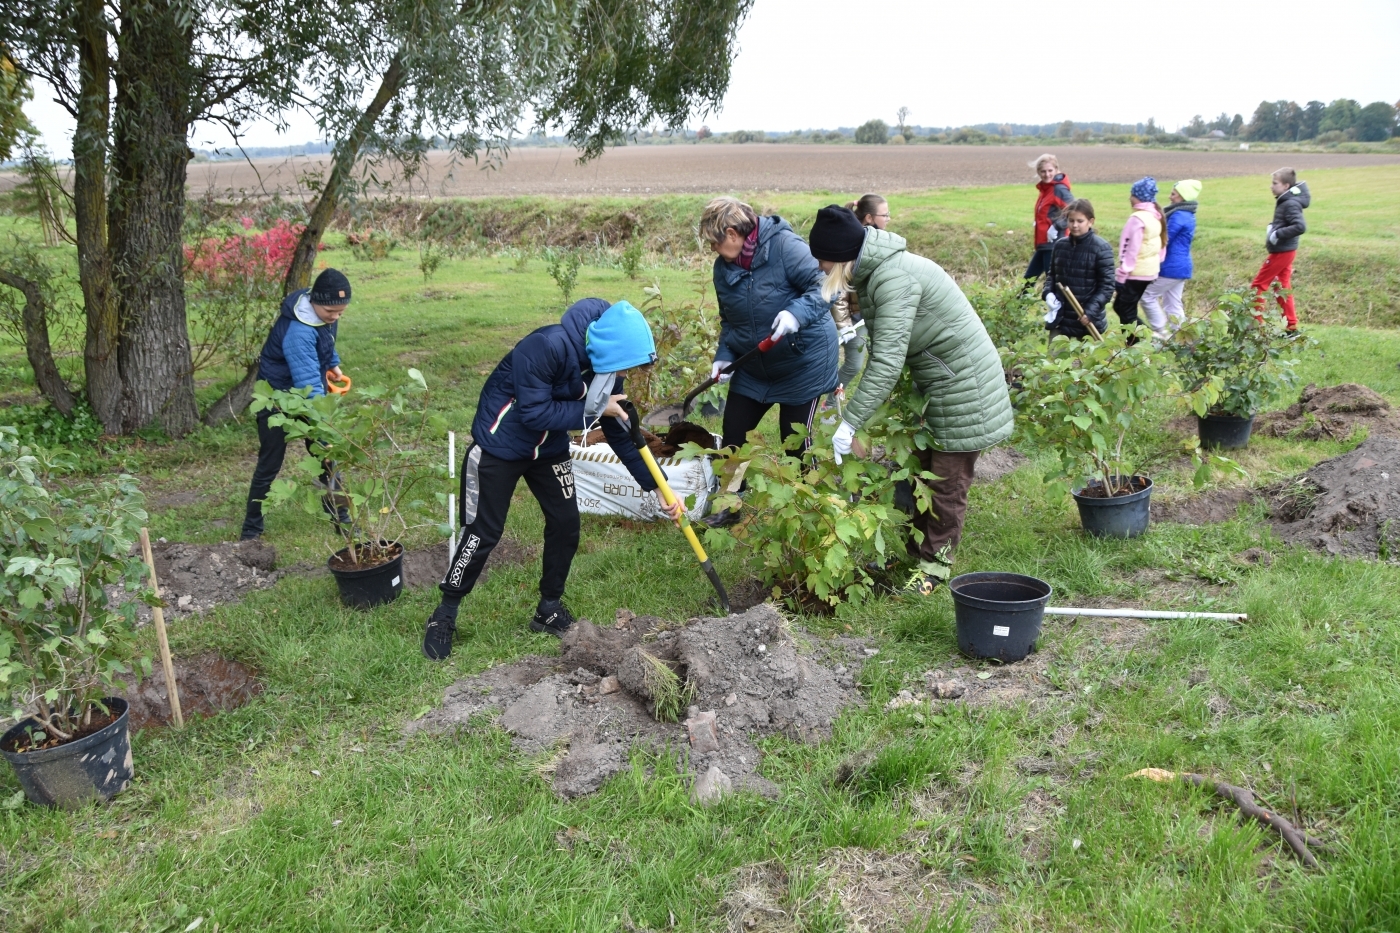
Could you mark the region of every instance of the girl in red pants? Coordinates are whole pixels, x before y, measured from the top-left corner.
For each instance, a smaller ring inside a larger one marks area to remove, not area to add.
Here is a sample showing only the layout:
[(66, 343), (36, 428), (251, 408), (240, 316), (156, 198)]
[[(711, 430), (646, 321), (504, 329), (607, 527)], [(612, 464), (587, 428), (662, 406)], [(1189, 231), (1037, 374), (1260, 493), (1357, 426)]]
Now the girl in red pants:
[(1303, 210), (1310, 206), (1310, 193), (1306, 182), (1297, 182), (1295, 170), (1285, 167), (1272, 174), (1271, 190), (1276, 199), (1273, 222), (1266, 227), (1266, 247), (1268, 255), (1259, 272), (1251, 283), (1256, 293), (1256, 309), (1261, 315), (1265, 303), (1264, 292), (1277, 283), (1282, 292), (1275, 295), (1286, 322), (1286, 331), (1293, 332), (1299, 328), (1291, 285), (1292, 268), (1301, 235), (1307, 231)]

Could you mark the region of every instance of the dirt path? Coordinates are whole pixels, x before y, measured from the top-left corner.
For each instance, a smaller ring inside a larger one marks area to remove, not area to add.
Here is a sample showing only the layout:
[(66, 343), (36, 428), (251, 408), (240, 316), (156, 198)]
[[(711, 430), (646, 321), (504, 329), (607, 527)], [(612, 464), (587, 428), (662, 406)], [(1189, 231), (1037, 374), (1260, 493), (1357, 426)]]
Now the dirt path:
[[(636, 146), (615, 149), (585, 166), (576, 165), (572, 150), (536, 148), (514, 150), (499, 171), (480, 171), (474, 163), (455, 161), (445, 152), (430, 153), (424, 179), (410, 193), (435, 196), (602, 195), (760, 191), (904, 191), (937, 187), (1028, 183), (1033, 180), (1026, 164), (1039, 150), (1018, 146), (719, 145), (708, 145)], [(1268, 173), (1284, 162), (1302, 170), (1400, 163), (1400, 154), (1289, 153), (1167, 150), (1051, 145), (1078, 183), (1123, 183), (1141, 176), (1206, 178)], [(190, 164), (189, 189), (196, 196), (207, 190), (308, 194), (299, 181), (307, 173), (328, 172), (326, 155)], [(19, 182), (13, 173), (0, 173), (0, 192)], [(380, 170), (380, 178), (394, 173)]]

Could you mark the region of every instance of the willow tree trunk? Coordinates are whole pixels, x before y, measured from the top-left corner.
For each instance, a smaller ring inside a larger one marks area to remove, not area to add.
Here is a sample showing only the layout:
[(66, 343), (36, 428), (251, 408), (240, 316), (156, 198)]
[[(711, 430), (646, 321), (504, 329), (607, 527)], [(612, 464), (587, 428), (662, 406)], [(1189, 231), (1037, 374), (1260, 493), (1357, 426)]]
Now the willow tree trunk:
[(74, 162), (74, 207), (80, 284), (84, 299), (86, 325), (84, 363), (87, 398), (105, 433), (113, 434), (122, 432), (123, 386), (118, 357), (119, 314), (108, 235), (107, 160), (111, 71), (103, 0), (77, 0), (74, 11), (79, 79), (78, 114), (73, 142)]
[(182, 436), (199, 425), (184, 296), (182, 227), (184, 222), (186, 170), (190, 154), (187, 144), (192, 36), (177, 3), (166, 0), (125, 0), (122, 6), (121, 52), (117, 72), (116, 118), (113, 136), (113, 196), (111, 229), (122, 333), (118, 357), (125, 394), (123, 428), (130, 432), (157, 422), (172, 437)]
[(392, 59), (383, 76), (377, 93), (356, 122), (349, 135), (336, 146), (331, 173), (309, 216), (308, 223), (299, 240), (284, 282), (284, 295), (309, 286), (320, 242), (333, 216), (345, 187), (363, 147), (380, 116), (402, 87), (407, 75), (402, 51)]
[(21, 291), (25, 299), (22, 315), (22, 327), (25, 339), (26, 354), (41, 394), (65, 417), (71, 416), (74, 406), (74, 399), (56, 366), (49, 339), (46, 315), (47, 309), (43, 292), (39, 284), (14, 273), (0, 269), (0, 283)]

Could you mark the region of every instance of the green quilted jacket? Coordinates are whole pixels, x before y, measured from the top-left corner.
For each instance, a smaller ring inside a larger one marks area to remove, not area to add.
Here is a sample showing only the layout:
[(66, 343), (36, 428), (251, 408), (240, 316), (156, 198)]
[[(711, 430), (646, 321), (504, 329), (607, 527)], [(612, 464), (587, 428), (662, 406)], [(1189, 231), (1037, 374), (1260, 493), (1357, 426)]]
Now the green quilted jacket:
[(941, 449), (951, 451), (983, 450), (1008, 438), (1013, 430), (1013, 413), (998, 353), (978, 316), (951, 277), (934, 262), (908, 252), (903, 237), (869, 227), (852, 279), (868, 331), (869, 360), (854, 396), (844, 413), (845, 421), (859, 430), (890, 394), (906, 364), (916, 384), (928, 399), (925, 411), (926, 424)]

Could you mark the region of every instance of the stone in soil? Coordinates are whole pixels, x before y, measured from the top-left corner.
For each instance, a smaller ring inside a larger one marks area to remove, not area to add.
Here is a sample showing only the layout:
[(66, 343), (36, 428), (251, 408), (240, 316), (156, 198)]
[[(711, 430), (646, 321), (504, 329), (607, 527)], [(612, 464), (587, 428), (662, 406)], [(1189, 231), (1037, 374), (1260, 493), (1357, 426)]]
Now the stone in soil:
[[(173, 658), (173, 666), (180, 697), (182, 713), (186, 720), (200, 716), (208, 716), (244, 705), (265, 689), (252, 668), (211, 651), (186, 658)], [(170, 724), (171, 710), (163, 666), (155, 659), (151, 676), (130, 686), (120, 695), (129, 702), (129, 724), (132, 730)]]
[(1301, 393), (1298, 401), (1285, 410), (1260, 414), (1253, 431), (1263, 436), (1286, 437), (1313, 440), (1327, 439), (1346, 440), (1358, 426), (1367, 428), (1371, 434), (1400, 435), (1400, 422), (1385, 399), (1370, 388), (1360, 384), (1347, 383), (1321, 388), (1310, 383)]
[(1400, 438), (1373, 435), (1351, 452), (1323, 462), (1294, 479), (1271, 488), (1275, 533), (1288, 543), (1311, 547), (1329, 554), (1371, 557), (1400, 558)]
[[(499, 711), (498, 725), (513, 736), (516, 747), (529, 754), (542, 754), (565, 742), (569, 751), (553, 770), (552, 787), (564, 797), (595, 792), (610, 775), (625, 768), (632, 747), (684, 749), (684, 764), (695, 777), (717, 767), (736, 788), (774, 795), (778, 788), (758, 773), (761, 755), (753, 740), (775, 733), (811, 743), (826, 737), (843, 708), (861, 702), (850, 671), (825, 667), (808, 638), (793, 633), (772, 605), (761, 605), (729, 618), (698, 618), (681, 625), (620, 611), (615, 625), (603, 628), (581, 619), (562, 639), (560, 659), (530, 656), (458, 682), (447, 689), (443, 706), (406, 725), (406, 733), (441, 732), (467, 726), (478, 713)], [(662, 723), (653, 718), (646, 680), (638, 676), (639, 651), (652, 656), (676, 673), (696, 711), (691, 723), (702, 736), (712, 728), (713, 749), (706, 738), (691, 748), (692, 731), (683, 724)], [(849, 659), (850, 646), (841, 644), (836, 651)]]
[[(210, 545), (157, 541), (152, 548), (166, 619), (183, 614), (202, 612), (217, 605), (238, 601), (250, 592), (271, 587), (282, 574), (275, 569), (276, 551), (272, 546), (258, 539), (237, 542), (222, 542)], [(142, 604), (138, 606), (138, 617), (145, 622), (151, 619), (151, 608)]]

